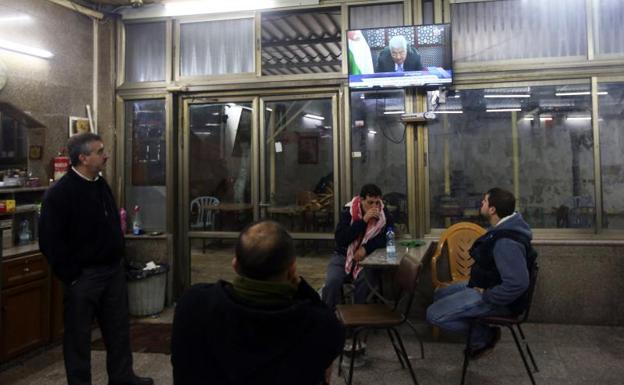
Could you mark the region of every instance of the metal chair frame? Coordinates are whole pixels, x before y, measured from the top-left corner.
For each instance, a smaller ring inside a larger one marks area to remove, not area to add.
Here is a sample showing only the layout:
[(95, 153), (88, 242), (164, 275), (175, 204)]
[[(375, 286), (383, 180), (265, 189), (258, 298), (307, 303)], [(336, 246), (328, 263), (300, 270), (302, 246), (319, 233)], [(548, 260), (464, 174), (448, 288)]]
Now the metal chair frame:
[[(352, 338), (351, 357), (348, 376), (344, 379), (347, 385), (352, 385), (354, 366), (354, 357), (359, 335), (366, 330), (374, 330), (385, 329), (391, 342), (400, 364), (403, 369), (407, 366), (414, 384), (418, 385), (418, 382), (399, 332), (396, 328), (407, 322), (407, 317), (411, 308), (415, 294), (421, 268), (421, 264), (410, 260), (407, 255), (402, 259), (397, 272), (397, 279), (400, 291), (397, 296), (397, 300), (391, 308), (387, 303), (373, 304), (338, 305), (336, 313), (338, 317), (346, 328), (352, 330)], [(368, 309), (395, 316), (395, 320), (389, 320), (385, 323), (377, 324), (372, 325), (364, 321), (359, 322), (353, 325), (347, 324), (342, 316), (343, 312), (347, 312), (351, 310), (358, 309)], [(408, 298), (404, 312), (399, 312), (398, 307), (404, 298)], [(342, 375), (342, 363), (344, 355), (344, 350), (340, 353), (339, 366), (339, 375)], [(407, 291), (407, 295), (403, 294)]]
[[(490, 326), (497, 326), (506, 327), (511, 332), (518, 351), (522, 359), (524, 366), (532, 384), (537, 385), (532, 371), (529, 366), (526, 355), (528, 355), (535, 372), (540, 372), (521, 326), (528, 318), (533, 298), (539, 267), (536, 262), (530, 271), (530, 284), (528, 290), (528, 302), (526, 310), (521, 314), (517, 316), (490, 316), (477, 318), (471, 322), (464, 352), (464, 358), (461, 382), (461, 385), (464, 385), (466, 374), (470, 359), (469, 349), (470, 347), (470, 338), (473, 328), (476, 323), (480, 323)], [(514, 325), (517, 329), (521, 339), (518, 338), (518, 334), (514, 331)]]

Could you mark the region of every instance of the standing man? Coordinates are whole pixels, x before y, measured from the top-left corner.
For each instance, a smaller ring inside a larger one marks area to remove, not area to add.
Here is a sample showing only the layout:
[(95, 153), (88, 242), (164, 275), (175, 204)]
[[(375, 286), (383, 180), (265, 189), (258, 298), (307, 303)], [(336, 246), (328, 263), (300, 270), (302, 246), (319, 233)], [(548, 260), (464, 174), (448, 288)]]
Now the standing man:
[(364, 279), (364, 274), (368, 274), (369, 282), (373, 282), (374, 278), (369, 270), (364, 272), (360, 262), (375, 250), (386, 246), (386, 235), (387, 227), (394, 225), (391, 215), (383, 206), (382, 193), (379, 187), (373, 184), (367, 184), (362, 187), (359, 195), (355, 197), (345, 206), (340, 215), (340, 220), (335, 232), (336, 247), (328, 265), (326, 281), (323, 290), (323, 300), (332, 309), (340, 302), (341, 288), (346, 279), (352, 280), (355, 286), (354, 299), (355, 303), (365, 303), (370, 290)]
[(388, 47), (386, 47), (379, 53), (375, 72), (393, 72), (416, 71), (422, 70), (422, 65), (420, 55), (416, 49), (408, 45), (408, 43), (404, 36), (398, 35), (390, 39)]
[(171, 348), (172, 346), (173, 385), (250, 385), (255, 384), (288, 385), (318, 385), (324, 381), (329, 382), (331, 366), (344, 344), (344, 330), (334, 313), (323, 304), (315, 290), (297, 274), (293, 240), (282, 226), (272, 221), (261, 221), (249, 226), (242, 231), (237, 242), (232, 264), (237, 276), (232, 283), (221, 281), (214, 284), (199, 284), (192, 287), (180, 299), (175, 310)]
[(39, 246), (56, 275), (64, 283), (64, 327), (63, 350), (68, 385), (91, 385), (91, 327), (93, 319), (97, 318), (107, 350), (107, 370), (110, 385), (152, 385), (153, 379), (135, 376), (132, 367), (132, 357), (129, 341), (129, 331), (127, 285), (122, 260), (124, 252), (124, 239), (121, 229), (117, 206), (109, 186), (100, 174), (108, 159), (101, 137), (92, 133), (82, 133), (71, 137), (67, 145), (72, 168), (46, 192), (43, 200), (39, 225), (40, 233)]
[[(527, 290), (529, 286), (529, 269), (535, 262), (536, 255), (531, 252), (532, 231), (519, 213), (515, 212), (515, 198), (511, 192), (498, 188), (493, 188), (485, 194), (479, 213), (490, 223), (491, 227), (486, 234), (476, 240), (470, 250), (470, 254), (476, 262), (472, 265), (470, 281), (456, 283), (450, 286), (436, 290), (433, 303), (427, 310), (427, 320), (432, 324), (456, 334), (467, 335), (471, 320), (482, 316), (519, 314), (524, 311), (528, 303)], [(469, 354), (475, 360), (494, 348), (500, 338), (500, 328), (477, 324), (472, 329)]]

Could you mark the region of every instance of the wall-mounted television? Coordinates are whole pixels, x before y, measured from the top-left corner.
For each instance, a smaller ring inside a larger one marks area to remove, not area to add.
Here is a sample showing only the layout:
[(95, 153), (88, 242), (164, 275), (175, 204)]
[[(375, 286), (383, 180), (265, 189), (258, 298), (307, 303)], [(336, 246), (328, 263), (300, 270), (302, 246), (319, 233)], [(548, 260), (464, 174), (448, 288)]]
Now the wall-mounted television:
[(353, 88), (402, 87), (422, 87), (448, 84), (452, 83), (452, 45), (450, 24), (434, 24), (430, 25), (402, 26), (354, 30), (347, 31), (348, 62), (349, 70), (349, 86)]

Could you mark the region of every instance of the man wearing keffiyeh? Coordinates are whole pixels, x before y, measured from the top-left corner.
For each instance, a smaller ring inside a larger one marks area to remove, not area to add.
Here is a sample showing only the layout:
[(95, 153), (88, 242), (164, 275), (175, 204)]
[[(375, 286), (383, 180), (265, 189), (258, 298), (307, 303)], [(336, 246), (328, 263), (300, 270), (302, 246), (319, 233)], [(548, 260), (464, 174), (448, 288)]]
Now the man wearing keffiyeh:
[(369, 293), (369, 288), (364, 280), (365, 273), (370, 283), (375, 281), (370, 270), (364, 270), (359, 263), (375, 250), (386, 246), (386, 232), (387, 226), (393, 226), (393, 221), (388, 211), (384, 208), (381, 189), (373, 184), (367, 184), (362, 187), (359, 195), (354, 197), (350, 202), (346, 204), (340, 215), (340, 220), (335, 232), (336, 248), (329, 262), (326, 280), (323, 290), (323, 300), (330, 308), (334, 308), (340, 300), (342, 283), (351, 279), (355, 284), (354, 299), (355, 303), (364, 303)]

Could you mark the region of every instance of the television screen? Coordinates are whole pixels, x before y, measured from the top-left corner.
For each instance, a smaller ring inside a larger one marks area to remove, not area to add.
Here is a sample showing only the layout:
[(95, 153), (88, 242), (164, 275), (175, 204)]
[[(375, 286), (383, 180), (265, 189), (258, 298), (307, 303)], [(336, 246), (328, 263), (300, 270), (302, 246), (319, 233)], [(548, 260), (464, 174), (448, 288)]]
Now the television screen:
[(448, 84), (452, 83), (452, 45), (450, 24), (435, 24), (433, 25), (403, 26), (354, 30), (347, 31), (348, 60), (349, 70), (349, 86), (354, 88), (429, 86)]

